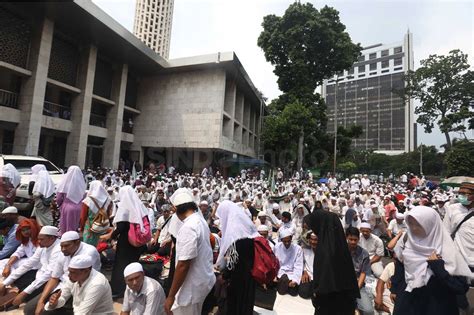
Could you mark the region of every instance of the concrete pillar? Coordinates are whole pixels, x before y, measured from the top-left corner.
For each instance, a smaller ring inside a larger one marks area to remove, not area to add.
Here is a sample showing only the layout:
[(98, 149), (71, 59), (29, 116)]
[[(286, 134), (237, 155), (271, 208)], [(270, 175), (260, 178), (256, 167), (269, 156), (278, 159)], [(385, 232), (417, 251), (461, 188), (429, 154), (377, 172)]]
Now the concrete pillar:
[(65, 161), (66, 166), (77, 165), (83, 169), (85, 166), (87, 145), (89, 129), (89, 124), (92, 100), (97, 54), (97, 48), (91, 44), (81, 57), (78, 74), (78, 86), (81, 90), (81, 93), (73, 99), (71, 110), (71, 119), (73, 126), (72, 130), (68, 137)]
[(44, 103), (45, 93), (54, 28), (54, 22), (46, 18), (33, 27), (33, 34), (30, 47), (29, 62), (29, 67), (32, 72), (31, 76), (25, 80), (20, 93), (19, 100), (19, 108), (21, 111), (21, 116), (20, 121), (15, 131), (13, 154), (37, 156), (38, 152), (42, 121), (42, 114)]
[(108, 126), (108, 135), (104, 142), (104, 147), (103, 166), (115, 169), (118, 168), (122, 135), (122, 126), (123, 122), (124, 106), (126, 91), (128, 72), (128, 64), (122, 64), (114, 75), (112, 91), (112, 99), (116, 104), (108, 111), (106, 126)]

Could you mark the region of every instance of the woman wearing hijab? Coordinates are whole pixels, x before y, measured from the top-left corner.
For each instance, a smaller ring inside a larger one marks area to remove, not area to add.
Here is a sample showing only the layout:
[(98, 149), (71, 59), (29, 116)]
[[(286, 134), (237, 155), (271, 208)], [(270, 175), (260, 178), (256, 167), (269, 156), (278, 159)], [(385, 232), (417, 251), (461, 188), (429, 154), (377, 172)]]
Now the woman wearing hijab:
[(99, 240), (100, 234), (93, 232), (91, 228), (99, 210), (99, 208), (106, 210), (107, 216), (110, 217), (112, 213), (113, 202), (111, 200), (107, 192), (99, 180), (95, 180), (90, 183), (89, 190), (86, 197), (82, 202), (83, 203), (81, 213), (80, 222), (80, 226), (79, 228), (82, 233), (84, 242), (91, 245), (96, 246)]
[(397, 256), (395, 267), (395, 274), (392, 278), (392, 293), (396, 294), (394, 310), (393, 314), (414, 315), (455, 315), (459, 314), (456, 297), (457, 295), (464, 296), (469, 287), (466, 279), (474, 276), (463, 258), (456, 249), (448, 232), (443, 226), (439, 215), (434, 209), (424, 206), (416, 206), (406, 216), (407, 229), (406, 236), (400, 238), (394, 250)]
[(111, 232), (99, 238), (106, 241), (111, 238), (117, 240), (116, 248), (116, 252), (112, 274), (111, 282), (112, 294), (114, 298), (123, 296), (126, 286), (124, 281), (123, 272), (126, 266), (133, 262), (137, 262), (142, 252), (146, 250), (146, 246), (140, 247), (136, 247), (129, 243), (128, 235), (130, 224), (138, 224), (143, 225), (143, 217), (147, 216), (148, 212), (144, 205), (139, 199), (137, 194), (131, 186), (127, 185), (119, 189), (119, 200), (117, 212), (114, 218), (115, 229)]
[(31, 175), (28, 190), (28, 194), (31, 195), (34, 193), (32, 191), (36, 180), (39, 172), (43, 170), (45, 171), (47, 170), (44, 164), (36, 164), (32, 167), (31, 168)]
[(62, 180), (58, 185), (57, 190), (56, 202), (60, 211), (60, 233), (61, 235), (68, 231), (78, 231), (80, 220), (82, 201), (84, 199), (86, 186), (85, 180), (81, 169), (77, 166), (74, 165), (69, 167), (67, 172)]
[(315, 308), (315, 315), (354, 315), (356, 304), (356, 298), (360, 297), (356, 276), (342, 225), (337, 214), (325, 211), (314, 211), (307, 219), (308, 227), (318, 236), (318, 245), (315, 251), (313, 270), (314, 272), (314, 284), (312, 301)]
[(53, 219), (52, 212), (50, 207), (52, 202), (54, 198), (55, 186), (49, 174), (46, 170), (43, 170), (38, 172), (33, 189), (32, 190), (33, 195), (34, 207), (31, 216), (35, 218), (37, 222), (40, 227), (53, 225)]
[(221, 270), (224, 278), (229, 281), (224, 309), (220, 310), (222, 314), (233, 315), (231, 314), (242, 315), (253, 314), (253, 309), (255, 297), (255, 282), (251, 274), (254, 260), (254, 247), (253, 238), (260, 236), (255, 226), (251, 220), (239, 206), (232, 202), (226, 200), (221, 203), (217, 210), (217, 217), (219, 218), (222, 235), (219, 254), (217, 260), (217, 264)]
[(294, 212), (293, 213), (292, 218), (292, 222), (296, 228), (295, 231), (294, 238), (295, 240), (299, 240), (304, 230), (304, 217), (308, 215), (309, 213), (307, 209), (302, 205), (301, 204), (296, 207), (296, 211)]
[[(5, 259), (0, 262), (0, 270), (3, 270), (1, 275), (5, 278), (8, 277), (11, 273), (29, 258), (33, 255), (38, 245), (38, 239), (39, 227), (35, 220), (29, 219), (23, 219), (19, 224), (16, 231), (16, 239), (21, 242), (20, 246), (17, 249), (11, 256), (9, 259)], [(31, 279), (30, 277), (30, 282), (34, 280), (35, 273), (33, 273)]]
[(8, 163), (1, 168), (0, 173), (0, 193), (4, 198), (4, 199), (10, 206), (13, 205), (14, 200), (16, 196), (16, 188), (20, 185), (21, 177), (17, 170), (12, 164)]

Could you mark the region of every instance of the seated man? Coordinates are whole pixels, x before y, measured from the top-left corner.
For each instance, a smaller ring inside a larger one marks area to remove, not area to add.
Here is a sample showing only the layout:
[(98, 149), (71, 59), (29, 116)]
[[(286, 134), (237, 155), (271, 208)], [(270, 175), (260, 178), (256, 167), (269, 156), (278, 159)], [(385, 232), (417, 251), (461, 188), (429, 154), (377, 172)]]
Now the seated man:
[(9, 220), (15, 224), (18, 224), (25, 219), (27, 219), (23, 216), (21, 216), (18, 214), (18, 210), (16, 207), (12, 206), (5, 208), (2, 212), (2, 214), (8, 222)]
[(271, 238), (271, 236), (269, 236), (269, 232), (270, 230), (267, 225), (259, 225), (257, 229), (258, 233), (266, 239), (268, 240), (269, 245), (272, 250), (274, 250), (275, 243)]
[(164, 315), (164, 308), (165, 294), (163, 289), (157, 281), (151, 278), (145, 276), (142, 265), (136, 262), (128, 265), (124, 270), (124, 275), (127, 286), (125, 291), (121, 314), (119, 315), (140, 315), (145, 314)]
[(397, 235), (399, 231), (404, 230), (406, 230), (406, 226), (404, 222), (404, 214), (400, 213), (396, 213), (396, 215), (395, 219), (392, 219), (389, 224), (387, 230), (387, 234), (389, 237), (391, 239)]
[[(291, 220), (291, 214), (288, 212), (283, 212), (282, 214), (281, 221), (282, 223), (279, 229), (278, 230), (278, 234), (281, 240), (281, 234), (284, 230), (288, 230), (289, 232), (292, 236), (295, 235), (296, 230), (296, 226), (295, 225)], [(298, 239), (293, 240), (296, 242), (297, 240)]]
[(302, 248), (303, 254), (304, 265), (303, 274), (301, 278), (301, 283), (298, 292), (299, 296), (305, 299), (309, 299), (312, 295), (313, 289), (313, 269), (314, 255), (318, 241), (317, 235), (313, 233), (308, 233), (307, 235), (310, 244), (310, 248)]
[(272, 224), (268, 218), (266, 213), (262, 211), (261, 210), (258, 214), (256, 221), (255, 219), (255, 224), (257, 228), (264, 224), (266, 226), (270, 229), (268, 230), (272, 230)]
[[(68, 280), (63, 283), (61, 289), (51, 295), (47, 304), (43, 307), (47, 311), (52, 311), (60, 308), (57, 313), (62, 315), (75, 314), (114, 314), (112, 295), (110, 286), (106, 277), (101, 273), (93, 269), (93, 258), (87, 255), (77, 255), (72, 258), (68, 265)], [(73, 311), (61, 309), (70, 298), (72, 301)]]
[(372, 300), (373, 297), (371, 292), (366, 288), (366, 276), (370, 276), (371, 274), (369, 254), (366, 250), (359, 246), (360, 234), (358, 229), (354, 227), (349, 227), (346, 231), (346, 237), (348, 244), (349, 250), (351, 255), (357, 278), (361, 297), (357, 299), (357, 308), (362, 315), (373, 315), (374, 313), (373, 305)]
[(50, 279), (52, 271), (58, 260), (61, 254), (60, 250), (59, 241), (57, 238), (58, 228), (51, 226), (45, 226), (39, 231), (38, 240), (39, 247), (32, 256), (19, 267), (12, 272), (0, 285), (0, 296), (6, 292), (5, 286), (14, 285), (21, 291), (12, 303), (19, 306), (24, 300), (29, 300), (41, 294), (46, 282)]
[(377, 236), (371, 233), (372, 229), (370, 223), (361, 223), (360, 227), (360, 231), (362, 235), (360, 239), (359, 246), (365, 249), (369, 253), (371, 268), (373, 274), (377, 279), (381, 275), (383, 271), (383, 267), (381, 259), (384, 255), (384, 245), (381, 239)]
[(375, 294), (375, 308), (379, 315), (393, 314), (394, 304), (390, 296), (391, 278), (395, 272), (395, 262), (391, 262), (387, 264), (382, 274), (378, 280), (376, 286), (374, 296)]
[(7, 220), (3, 218), (0, 218), (0, 233), (3, 237), (3, 247), (0, 251), (0, 260), (8, 258), (13, 254), (20, 245), (20, 241), (16, 239), (16, 232), (18, 225), (11, 221)]
[(280, 238), (281, 242), (276, 245), (274, 249), (275, 256), (279, 260), (280, 268), (277, 275), (278, 284), (277, 289), (278, 293), (283, 295), (288, 293), (293, 296), (298, 295), (298, 286), (300, 283), (303, 272), (303, 252), (300, 246), (292, 243), (292, 233), (287, 228), (280, 232)]

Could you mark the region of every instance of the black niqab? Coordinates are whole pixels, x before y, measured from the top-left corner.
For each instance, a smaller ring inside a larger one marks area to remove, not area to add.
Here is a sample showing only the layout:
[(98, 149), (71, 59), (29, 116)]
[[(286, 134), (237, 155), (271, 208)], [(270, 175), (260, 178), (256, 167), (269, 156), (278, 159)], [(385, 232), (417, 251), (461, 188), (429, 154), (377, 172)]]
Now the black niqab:
[(315, 253), (313, 269), (314, 271), (314, 292), (318, 295), (323, 295), (337, 293), (343, 293), (354, 298), (359, 298), (360, 295), (355, 272), (342, 225), (337, 215), (333, 213), (325, 211), (315, 211), (307, 216), (307, 222), (308, 226), (318, 237), (318, 244)]

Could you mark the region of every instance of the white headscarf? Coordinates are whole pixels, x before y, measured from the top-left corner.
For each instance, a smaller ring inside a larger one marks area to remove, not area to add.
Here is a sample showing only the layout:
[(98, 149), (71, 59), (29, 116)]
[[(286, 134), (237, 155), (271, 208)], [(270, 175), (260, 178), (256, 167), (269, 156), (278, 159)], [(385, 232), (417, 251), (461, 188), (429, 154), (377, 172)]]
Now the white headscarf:
[(119, 196), (120, 202), (118, 203), (118, 207), (117, 212), (114, 218), (114, 223), (121, 222), (127, 222), (137, 224), (139, 224), (142, 231), (144, 231), (143, 220), (142, 218), (148, 215), (148, 211), (139, 198), (137, 194), (131, 186), (127, 185), (120, 188), (119, 192)]
[(448, 232), (444, 227), (438, 214), (434, 209), (424, 206), (416, 206), (405, 216), (414, 218), (423, 228), (427, 234), (425, 238), (421, 239), (412, 234), (408, 225), (407, 234), (408, 236), (405, 245), (402, 237), (398, 243), (394, 250), (399, 260), (404, 263), (405, 271), (405, 279), (407, 284), (406, 291), (411, 292), (413, 289), (425, 286), (428, 282), (433, 273), (428, 267), (427, 259), (434, 251), (441, 256), (445, 263), (445, 269), (450, 275), (474, 277), (466, 262), (457, 250)]
[(40, 171), (45, 170), (43, 171), (47, 171), (47, 170), (44, 164), (35, 164), (32, 168), (31, 166), (32, 175), (30, 181), (36, 181), (37, 176), (39, 172)]
[(86, 188), (86, 183), (81, 169), (77, 166), (74, 165), (69, 167), (67, 172), (62, 180), (58, 185), (57, 189), (57, 193), (65, 193), (67, 198), (76, 204), (83, 200)]
[(14, 188), (18, 187), (21, 181), (21, 177), (19, 173), (15, 167), (12, 164), (8, 163), (2, 167), (1, 173), (1, 177), (9, 178), (9, 179), (12, 184)]
[[(234, 247), (237, 240), (248, 238), (254, 238), (260, 236), (254, 224), (251, 220), (245, 213), (241, 207), (234, 203), (226, 200), (221, 203), (217, 209), (216, 214), (220, 222), (220, 228), (222, 233), (222, 237), (220, 246), (220, 250), (217, 261), (217, 266), (224, 266), (225, 262), (224, 258), (229, 248)], [(237, 263), (238, 257), (232, 256), (237, 254), (235, 252), (230, 254), (230, 260), (226, 263), (230, 270), (233, 268), (233, 264)]]
[(91, 198), (95, 200), (99, 207), (103, 206), (104, 210), (108, 208), (111, 201), (109, 195), (99, 180), (95, 180), (90, 183), (89, 190), (86, 197), (82, 202), (95, 214), (99, 210), (94, 202)]
[(51, 178), (47, 170), (41, 170), (37, 175), (34, 186), (32, 192), (35, 193), (35, 192), (40, 193), (46, 198), (48, 198), (54, 194), (55, 190), (55, 185)]

